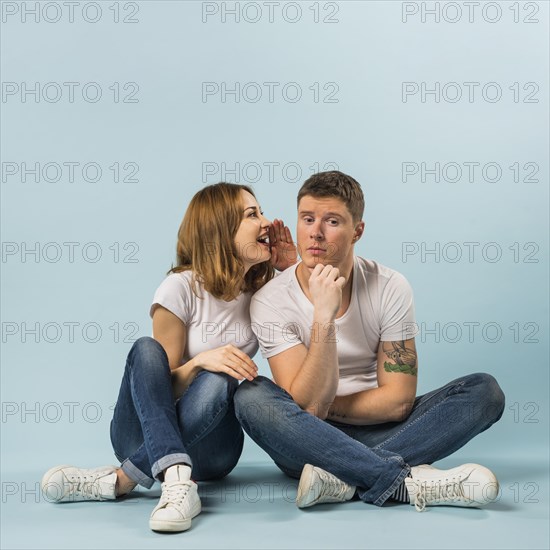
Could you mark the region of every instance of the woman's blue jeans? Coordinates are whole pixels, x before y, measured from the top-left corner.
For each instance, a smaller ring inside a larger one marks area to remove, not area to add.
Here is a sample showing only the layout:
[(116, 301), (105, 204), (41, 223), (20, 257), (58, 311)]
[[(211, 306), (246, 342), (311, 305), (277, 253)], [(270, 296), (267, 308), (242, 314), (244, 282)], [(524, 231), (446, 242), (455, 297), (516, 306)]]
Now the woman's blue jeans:
[(198, 481), (224, 477), (235, 467), (242, 452), (244, 437), (242, 429), (235, 415), (233, 397), (238, 385), (237, 380), (224, 374), (200, 371), (181, 398), (176, 402), (173, 395), (170, 369), (167, 356), (162, 346), (152, 338), (144, 337), (135, 342), (128, 356), (119, 394), (110, 428), (111, 440), (115, 454), (122, 463), (122, 470), (135, 482), (149, 489), (163, 470), (174, 464), (186, 463), (192, 466), (192, 478)]
[(430, 464), (451, 454), (501, 418), (504, 408), (504, 395), (495, 379), (487, 374), (472, 374), (455, 380), (439, 389), (416, 398), (412, 411), (405, 421), (365, 426), (348, 425), (322, 420), (301, 409), (287, 392), (265, 377), (259, 376), (253, 382), (245, 381), (239, 386), (234, 399), (237, 417), (250, 437), (268, 453), (282, 471), (291, 477), (299, 478), (306, 462), (322, 468), (349, 484), (357, 487), (357, 494), (361, 500), (380, 506), (392, 495), (409, 472), (411, 466)]

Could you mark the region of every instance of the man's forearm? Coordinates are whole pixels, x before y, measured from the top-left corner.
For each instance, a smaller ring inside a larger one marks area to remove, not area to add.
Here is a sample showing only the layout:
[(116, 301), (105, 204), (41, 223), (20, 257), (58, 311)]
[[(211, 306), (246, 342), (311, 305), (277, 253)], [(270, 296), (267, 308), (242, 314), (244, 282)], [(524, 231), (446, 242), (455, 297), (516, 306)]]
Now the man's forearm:
[(311, 333), (310, 347), (298, 374), (292, 383), (289, 392), (297, 403), (305, 410), (322, 419), (326, 418), (329, 408), (335, 397), (338, 385), (339, 377), (336, 337), (335, 336), (335, 326), (333, 322), (327, 323), (314, 322)]
[(389, 422), (397, 422), (405, 420), (408, 416), (414, 402), (408, 397), (398, 395), (392, 388), (383, 386), (353, 394), (335, 397), (333, 402), (328, 411), (327, 419), (346, 424), (357, 425), (371, 425)]

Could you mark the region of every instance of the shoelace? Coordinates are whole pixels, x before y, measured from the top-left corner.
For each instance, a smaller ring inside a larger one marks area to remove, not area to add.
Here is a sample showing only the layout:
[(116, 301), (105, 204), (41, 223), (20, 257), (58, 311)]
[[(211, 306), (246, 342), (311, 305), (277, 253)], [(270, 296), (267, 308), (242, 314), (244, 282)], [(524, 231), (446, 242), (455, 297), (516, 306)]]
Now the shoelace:
[(97, 476), (81, 476), (73, 475), (68, 478), (69, 483), (71, 484), (71, 488), (70, 492), (75, 495), (80, 495), (86, 499), (95, 500), (100, 499), (100, 488), (97, 482)]
[(321, 478), (323, 483), (322, 485), (323, 489), (321, 490), (322, 495), (336, 498), (340, 500), (345, 500), (345, 495), (349, 487), (343, 482), (339, 480), (329, 473), (321, 470), (317, 472)]
[(415, 496), (415, 509), (420, 512), (424, 510), (427, 504), (434, 501), (443, 500), (452, 500), (465, 497), (462, 484), (464, 480), (458, 479), (459, 480), (446, 481), (445, 483), (439, 482), (432, 482), (429, 486), (427, 482), (418, 483), (417, 486), (418, 490)]
[(191, 481), (171, 483), (170, 484), (164, 483), (162, 489), (161, 501), (159, 503), (159, 507), (163, 507), (170, 504), (178, 507), (182, 505), (185, 498), (191, 486)]

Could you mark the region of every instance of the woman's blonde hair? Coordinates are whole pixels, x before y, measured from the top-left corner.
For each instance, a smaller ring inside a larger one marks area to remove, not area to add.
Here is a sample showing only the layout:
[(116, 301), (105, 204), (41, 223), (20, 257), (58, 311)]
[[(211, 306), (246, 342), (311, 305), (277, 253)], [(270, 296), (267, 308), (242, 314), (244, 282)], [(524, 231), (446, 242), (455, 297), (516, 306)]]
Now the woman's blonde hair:
[(192, 269), (194, 279), (202, 284), (203, 288), (216, 298), (228, 301), (235, 299), (241, 292), (256, 291), (273, 277), (273, 268), (269, 261), (252, 266), (245, 274), (244, 264), (238, 254), (235, 237), (243, 217), (243, 205), (241, 189), (255, 196), (252, 190), (248, 186), (222, 182), (205, 187), (194, 195), (188, 207), (178, 232), (177, 253), (177, 264), (167, 273), (176, 273)]

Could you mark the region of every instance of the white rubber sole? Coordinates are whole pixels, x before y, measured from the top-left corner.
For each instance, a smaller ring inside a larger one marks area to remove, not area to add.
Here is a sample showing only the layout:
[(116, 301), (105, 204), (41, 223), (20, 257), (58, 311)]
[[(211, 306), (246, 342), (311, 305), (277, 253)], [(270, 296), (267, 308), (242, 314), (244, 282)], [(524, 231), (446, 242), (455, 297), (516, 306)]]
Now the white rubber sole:
[(302, 471), (297, 491), (296, 504), (297, 508), (305, 508), (314, 505), (317, 500), (312, 492), (312, 487), (313, 483), (312, 479), (314, 475), (314, 467), (310, 464), (306, 464)]
[[(468, 497), (464, 498), (448, 499), (443, 498), (439, 500), (430, 502), (426, 507), (437, 506), (450, 506), (470, 508), (477, 508), (485, 506), (497, 500), (500, 489), (499, 483), (493, 472), (489, 469), (481, 465), (474, 463), (467, 463), (460, 466), (446, 470), (439, 470), (443, 473), (450, 470), (471, 468), (476, 470), (477, 476), (482, 475), (483, 481), (474, 482), (474, 483), (483, 484), (482, 494), (483, 500), (478, 501)], [(439, 469), (428, 465), (421, 465), (420, 468), (428, 470), (437, 470)], [(411, 498), (410, 504), (414, 506), (416, 498)], [(427, 479), (428, 484), (433, 480)], [(468, 482), (466, 480), (466, 488)]]
[(65, 468), (70, 468), (74, 466), (68, 465), (61, 465), (52, 468), (47, 471), (43, 476), (41, 482), (41, 489), (42, 493), (48, 502), (57, 503), (62, 502), (65, 496), (63, 492), (61, 487), (56, 483), (52, 483), (49, 481), (52, 476), (59, 471)]
[(201, 511), (201, 505), (200, 505), (194, 509), (190, 518), (179, 520), (170, 521), (166, 520), (156, 520), (152, 518), (150, 519), (149, 524), (151, 530), (161, 532), (182, 532), (187, 530), (191, 528), (192, 519), (199, 515)]

